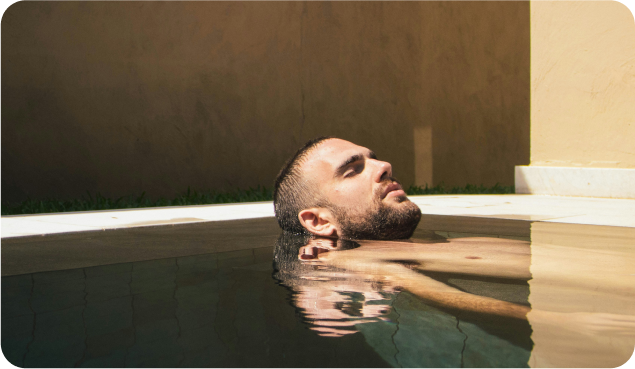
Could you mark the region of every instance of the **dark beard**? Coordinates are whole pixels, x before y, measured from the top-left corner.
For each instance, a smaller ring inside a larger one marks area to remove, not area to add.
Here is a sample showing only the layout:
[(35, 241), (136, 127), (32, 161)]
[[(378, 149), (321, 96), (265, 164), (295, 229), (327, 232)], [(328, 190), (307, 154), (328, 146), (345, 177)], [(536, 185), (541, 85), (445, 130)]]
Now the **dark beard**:
[(332, 204), (329, 207), (335, 216), (340, 226), (341, 238), (356, 240), (376, 240), (407, 239), (411, 237), (415, 230), (421, 218), (421, 212), (418, 206), (404, 197), (398, 208), (387, 206), (377, 198), (374, 208), (361, 216), (352, 216), (344, 209), (338, 206)]

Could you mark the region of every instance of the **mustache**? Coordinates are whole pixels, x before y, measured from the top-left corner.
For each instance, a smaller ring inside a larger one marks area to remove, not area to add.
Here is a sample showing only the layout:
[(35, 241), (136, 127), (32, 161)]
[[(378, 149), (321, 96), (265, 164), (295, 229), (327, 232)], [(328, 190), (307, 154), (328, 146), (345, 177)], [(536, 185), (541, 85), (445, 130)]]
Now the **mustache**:
[(397, 184), (401, 185), (401, 182), (394, 177), (386, 177), (382, 180), (381, 180), (380, 184), (383, 184), (388, 185), (393, 183), (397, 183)]
[(380, 197), (383, 195), (383, 191), (385, 190), (387, 186), (391, 185), (392, 183), (396, 183), (400, 185), (403, 189), (403, 186), (400, 181), (396, 179), (397, 178), (390, 176), (392, 177), (386, 177), (379, 182), (380, 186), (379, 186), (375, 189), (374, 193), (376, 197)]

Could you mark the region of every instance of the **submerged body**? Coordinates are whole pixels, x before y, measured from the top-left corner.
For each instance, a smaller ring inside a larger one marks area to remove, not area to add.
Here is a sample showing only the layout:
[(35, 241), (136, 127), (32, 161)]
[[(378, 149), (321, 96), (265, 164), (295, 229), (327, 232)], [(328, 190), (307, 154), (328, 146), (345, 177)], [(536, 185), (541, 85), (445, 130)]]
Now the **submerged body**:
[[(559, 247), (552, 268), (535, 265), (533, 260), (538, 243), (497, 238), (477, 237), (443, 240), (434, 237), (426, 240), (409, 241), (421, 218), (421, 210), (406, 197), (401, 185), (393, 176), (391, 164), (378, 159), (371, 150), (340, 139), (323, 137), (309, 142), (287, 163), (276, 180), (274, 202), (278, 222), (284, 231), (315, 238), (305, 239), (302, 244), (284, 241), (287, 246), (277, 248), (274, 263), (279, 281), (294, 291), (293, 303), (313, 321), (313, 329), (324, 335), (339, 336), (356, 332), (345, 328), (384, 319), (391, 306), (386, 296), (404, 290), (428, 304), (442, 309), (525, 322), (529, 321), (535, 332), (551, 332), (545, 337), (556, 336), (552, 332), (568, 332), (575, 337), (609, 337), (608, 347), (620, 347), (618, 357), (622, 357), (635, 340), (635, 313), (632, 308), (598, 309), (593, 305), (552, 306), (543, 302), (550, 298), (541, 298), (537, 307), (529, 300), (523, 303), (475, 293), (447, 282), (440, 275), (460, 275), (475, 279), (492, 278), (535, 286), (530, 292), (554, 290), (575, 301), (576, 294), (589, 295), (590, 291), (617, 286), (625, 291), (629, 301), (635, 303), (635, 292), (631, 286), (624, 287), (624, 273), (614, 278), (599, 278), (605, 284), (594, 284), (567, 260), (572, 256)], [(540, 358), (532, 356), (533, 363), (557, 367), (546, 359), (550, 354), (541, 354)], [(541, 338), (541, 342), (551, 342), (550, 347), (558, 347), (552, 340)], [(539, 282), (535, 283), (534, 270), (539, 270)], [(593, 257), (603, 257), (602, 253), (594, 249)], [(539, 249), (548, 254), (553, 250), (549, 247)], [(605, 265), (603, 270), (610, 272), (613, 265)], [(619, 264), (619, 258), (612, 258), (610, 263)], [(563, 275), (563, 271), (572, 270), (571, 275)], [(351, 294), (362, 294), (354, 299)], [(547, 237), (550, 244), (553, 235)]]
[[(493, 279), (520, 286), (531, 280), (532, 242), (484, 237), (465, 237), (467, 238), (390, 241), (356, 241), (354, 247), (346, 246), (347, 241), (325, 238), (314, 238), (298, 250), (297, 258), (302, 264), (314, 266), (312, 270), (303, 272), (299, 278), (313, 283), (295, 285), (294, 304), (303, 309), (314, 325), (313, 329), (326, 336), (340, 336), (357, 332), (351, 328), (385, 319), (392, 307), (387, 296), (405, 290), (427, 304), (455, 314), (477, 314), (481, 319), (498, 319), (505, 325), (513, 324), (509, 320), (528, 321), (533, 328), (543, 332), (558, 332), (559, 336), (582, 341), (599, 337), (613, 338), (613, 349), (618, 341), (624, 348), (635, 343), (635, 315), (630, 314), (583, 310), (556, 311), (539, 309), (521, 301), (511, 301), (475, 293), (450, 284), (440, 275), (479, 280)], [(363, 301), (353, 320), (340, 308), (350, 302), (348, 295), (352, 291), (360, 293)], [(563, 283), (561, 270), (541, 271), (540, 280), (551, 280), (555, 283)], [(580, 288), (581, 295), (589, 292)]]
[[(374, 281), (393, 288), (405, 289), (434, 305), (447, 308), (491, 314), (521, 319), (525, 319), (530, 309), (525, 306), (467, 293), (428, 276), (426, 273), (441, 273), (455, 275), (466, 275), (474, 277), (492, 277), (526, 282), (532, 277), (529, 269), (531, 256), (528, 242), (493, 238), (460, 238), (440, 241), (435, 240), (377, 241), (356, 241), (359, 247), (342, 251), (339, 242), (332, 239), (313, 239), (305, 246), (300, 248), (298, 257), (305, 262), (318, 266), (328, 267), (354, 274), (358, 280), (362, 277), (367, 281)], [(322, 269), (304, 277), (317, 278), (321, 274), (328, 275), (328, 270)]]

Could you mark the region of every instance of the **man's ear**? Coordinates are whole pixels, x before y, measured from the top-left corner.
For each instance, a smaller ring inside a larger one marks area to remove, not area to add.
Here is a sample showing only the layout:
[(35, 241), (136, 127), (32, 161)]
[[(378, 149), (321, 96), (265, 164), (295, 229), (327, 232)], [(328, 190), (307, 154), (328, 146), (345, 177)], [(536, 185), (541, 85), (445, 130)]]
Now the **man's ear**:
[(313, 234), (318, 236), (329, 237), (338, 237), (337, 228), (332, 215), (330, 211), (324, 208), (311, 208), (300, 211), (298, 215), (299, 220), (303, 227)]

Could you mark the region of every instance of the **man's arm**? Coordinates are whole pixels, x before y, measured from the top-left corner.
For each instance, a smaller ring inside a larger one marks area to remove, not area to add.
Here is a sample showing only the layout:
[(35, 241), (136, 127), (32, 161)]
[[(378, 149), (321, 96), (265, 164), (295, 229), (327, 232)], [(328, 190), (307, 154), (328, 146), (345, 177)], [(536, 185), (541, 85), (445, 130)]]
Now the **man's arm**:
[(419, 297), (439, 306), (450, 308), (529, 320), (531, 324), (547, 324), (578, 333), (592, 335), (603, 334), (635, 337), (635, 316), (603, 313), (579, 312), (568, 313), (539, 310), (516, 304), (464, 292), (412, 270), (407, 266), (394, 262), (365, 258), (353, 258), (355, 250), (321, 254), (319, 260), (328, 265), (364, 274), (368, 277), (383, 278), (409, 291)]
[(525, 306), (520, 305), (464, 292), (416, 272), (401, 264), (373, 259), (339, 258), (336, 252), (320, 255), (320, 259), (329, 265), (366, 274), (385, 277), (389, 281), (434, 304), (440, 306), (457, 309), (511, 317), (521, 319), (526, 319), (526, 315), (531, 309)]

